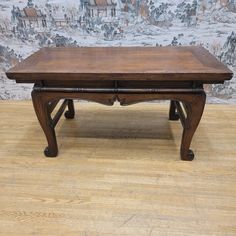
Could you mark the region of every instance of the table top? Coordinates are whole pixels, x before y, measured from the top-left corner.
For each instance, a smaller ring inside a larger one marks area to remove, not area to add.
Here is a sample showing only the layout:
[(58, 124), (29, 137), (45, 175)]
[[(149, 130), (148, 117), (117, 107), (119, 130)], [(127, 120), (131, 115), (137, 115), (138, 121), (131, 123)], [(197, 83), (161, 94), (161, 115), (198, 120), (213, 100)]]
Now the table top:
[(172, 81), (181, 80), (215, 82), (227, 80), (231, 79), (233, 74), (224, 64), (219, 61), (205, 49), (200, 46), (192, 46), (178, 47), (169, 46), (165, 47), (80, 47), (74, 48), (70, 47), (50, 48), (43, 48), (38, 51), (27, 58), (5, 73), (9, 79), (18, 80), (22, 82), (31, 82), (39, 80), (130, 80), (141, 80)]

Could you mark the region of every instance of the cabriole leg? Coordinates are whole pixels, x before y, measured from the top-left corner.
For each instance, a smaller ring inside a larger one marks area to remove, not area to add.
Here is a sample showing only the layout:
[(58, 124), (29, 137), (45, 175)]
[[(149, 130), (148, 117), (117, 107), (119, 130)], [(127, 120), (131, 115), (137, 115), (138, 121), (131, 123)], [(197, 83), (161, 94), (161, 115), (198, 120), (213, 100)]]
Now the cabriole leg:
[(180, 151), (181, 159), (183, 160), (190, 161), (194, 159), (194, 154), (192, 150), (190, 149), (190, 145), (194, 134), (197, 128), (202, 116), (205, 104), (206, 96), (204, 92), (203, 93), (196, 95), (192, 95), (191, 99), (188, 101), (184, 101), (187, 115), (183, 129), (181, 145)]
[(58, 153), (58, 148), (55, 133), (54, 127), (48, 109), (48, 105), (49, 101), (47, 97), (47, 96), (40, 92), (34, 91), (32, 91), (32, 99), (35, 111), (40, 124), (45, 134), (48, 144), (49, 145), (45, 148), (44, 153), (47, 157), (56, 157)]
[(178, 120), (179, 119), (179, 115), (177, 114), (175, 104), (173, 100), (170, 101), (169, 116), (169, 120)]
[(64, 116), (68, 119), (73, 119), (75, 115), (74, 103), (72, 99), (67, 99), (68, 103), (68, 109), (65, 113)]

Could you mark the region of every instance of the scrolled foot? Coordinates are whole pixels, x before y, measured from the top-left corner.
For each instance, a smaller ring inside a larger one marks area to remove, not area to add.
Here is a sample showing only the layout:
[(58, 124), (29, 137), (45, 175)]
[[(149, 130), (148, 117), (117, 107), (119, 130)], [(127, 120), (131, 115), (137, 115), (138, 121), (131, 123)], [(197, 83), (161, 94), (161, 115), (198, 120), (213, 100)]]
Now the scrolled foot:
[(48, 157), (56, 157), (58, 153), (58, 151), (56, 150), (50, 150), (49, 147), (46, 147), (44, 151), (45, 156)]
[(192, 161), (194, 158), (194, 153), (190, 148), (187, 153), (187, 155), (181, 155), (181, 160), (186, 161)]
[(68, 110), (68, 111), (65, 112), (64, 115), (66, 119), (73, 119), (75, 115), (74, 112), (72, 112)]

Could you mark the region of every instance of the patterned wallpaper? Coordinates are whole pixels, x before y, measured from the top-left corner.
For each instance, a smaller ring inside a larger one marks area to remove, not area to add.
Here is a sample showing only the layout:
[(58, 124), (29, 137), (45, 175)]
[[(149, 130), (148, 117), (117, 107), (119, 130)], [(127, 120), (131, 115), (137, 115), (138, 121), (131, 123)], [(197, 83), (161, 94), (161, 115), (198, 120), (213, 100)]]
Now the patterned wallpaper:
[[(27, 0), (0, 0), (0, 99), (21, 99), (30, 98), (31, 85), (17, 84), (7, 79), (4, 72), (16, 63), (42, 47), (69, 46), (77, 47), (84, 46), (160, 46), (170, 45), (174, 46), (181, 45), (201, 45), (205, 47), (232, 70), (236, 73), (236, 0), (130, 0)], [(208, 97), (208, 102), (219, 103), (236, 103), (236, 76), (234, 79), (222, 85), (207, 85)]]

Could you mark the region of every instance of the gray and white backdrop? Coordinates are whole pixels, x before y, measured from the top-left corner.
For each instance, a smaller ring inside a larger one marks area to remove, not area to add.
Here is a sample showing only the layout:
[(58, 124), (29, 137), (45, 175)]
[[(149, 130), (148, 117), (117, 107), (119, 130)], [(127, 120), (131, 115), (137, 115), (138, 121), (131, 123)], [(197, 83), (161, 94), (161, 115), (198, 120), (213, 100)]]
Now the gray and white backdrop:
[[(79, 47), (84, 46), (134, 46), (197, 45), (202, 45), (206, 48), (236, 73), (236, 0), (130, 0), (27, 0), (0, 0), (0, 99), (21, 99), (30, 98), (31, 85), (17, 84), (6, 79), (5, 71), (16, 63), (42, 47), (69, 46)], [(223, 85), (207, 86), (208, 95), (208, 102), (221, 103), (236, 103), (236, 77)]]

